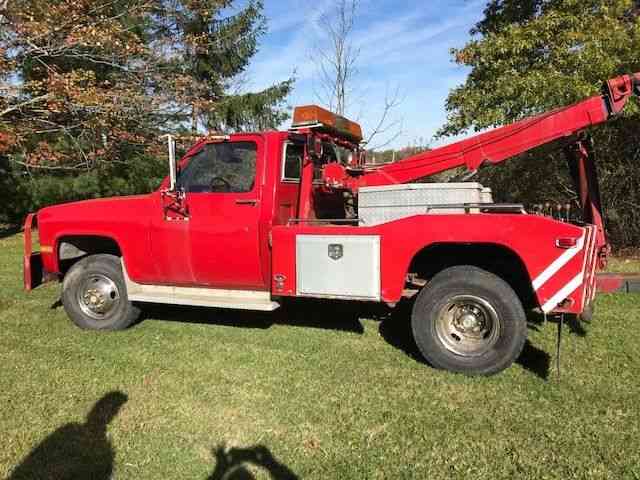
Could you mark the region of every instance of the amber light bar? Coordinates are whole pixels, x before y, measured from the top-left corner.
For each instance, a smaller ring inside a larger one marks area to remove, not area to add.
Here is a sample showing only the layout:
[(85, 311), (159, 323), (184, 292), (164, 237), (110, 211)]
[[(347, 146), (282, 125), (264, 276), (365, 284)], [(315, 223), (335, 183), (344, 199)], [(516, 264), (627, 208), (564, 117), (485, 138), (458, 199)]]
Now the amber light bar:
[(346, 135), (358, 143), (362, 141), (362, 131), (360, 125), (356, 123), (316, 105), (309, 105), (294, 108), (292, 127), (307, 127), (322, 126), (333, 130), (341, 134)]

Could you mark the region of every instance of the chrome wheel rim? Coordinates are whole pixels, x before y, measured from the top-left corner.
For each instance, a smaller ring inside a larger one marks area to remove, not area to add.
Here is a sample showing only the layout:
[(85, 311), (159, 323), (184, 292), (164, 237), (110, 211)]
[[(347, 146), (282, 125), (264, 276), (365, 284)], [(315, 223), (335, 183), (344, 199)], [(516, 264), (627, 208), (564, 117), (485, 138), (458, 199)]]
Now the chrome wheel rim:
[(106, 276), (101, 274), (90, 274), (83, 282), (78, 290), (77, 299), (80, 308), (84, 314), (96, 320), (102, 320), (112, 311), (116, 308), (120, 300), (119, 290), (115, 282)]
[(453, 297), (440, 309), (435, 326), (437, 337), (447, 350), (457, 355), (471, 357), (483, 355), (493, 347), (500, 336), (501, 326), (500, 319), (494, 307), (483, 298), (472, 295), (458, 295)]

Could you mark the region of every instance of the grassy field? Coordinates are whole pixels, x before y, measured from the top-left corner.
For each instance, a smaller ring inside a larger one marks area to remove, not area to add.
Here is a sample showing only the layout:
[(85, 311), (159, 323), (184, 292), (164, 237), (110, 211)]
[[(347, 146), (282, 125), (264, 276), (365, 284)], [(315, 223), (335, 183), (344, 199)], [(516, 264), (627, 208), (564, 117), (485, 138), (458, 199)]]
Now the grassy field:
[(607, 270), (612, 272), (625, 273), (640, 273), (640, 258), (633, 256), (634, 257), (613, 258), (609, 259)]
[(140, 479), (181, 478), (289, 478), (418, 478), (422, 479), (573, 478), (640, 479), (640, 295), (603, 295), (598, 298), (595, 322), (585, 326), (570, 325), (563, 337), (561, 380), (554, 369), (556, 325), (533, 317), (527, 346), (517, 365), (492, 378), (468, 378), (433, 370), (419, 361), (404, 321), (409, 305), (401, 305), (394, 313), (370, 306), (363, 312), (347, 305), (314, 303), (305, 308), (289, 306), (273, 314), (250, 314), (215, 310), (156, 307), (146, 311), (144, 321), (126, 332), (98, 333), (79, 330), (70, 323), (57, 302), (59, 285), (49, 285), (28, 295), (21, 291), (20, 235), (0, 238), (0, 407), (0, 478), (55, 478), (71, 471), (75, 478), (125, 478)]

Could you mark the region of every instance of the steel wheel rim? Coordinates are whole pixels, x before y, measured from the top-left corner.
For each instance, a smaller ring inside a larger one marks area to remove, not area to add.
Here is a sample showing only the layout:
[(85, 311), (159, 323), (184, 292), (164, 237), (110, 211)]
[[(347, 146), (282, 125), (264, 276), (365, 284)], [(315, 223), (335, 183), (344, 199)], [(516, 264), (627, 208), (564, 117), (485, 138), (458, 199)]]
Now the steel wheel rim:
[(112, 311), (116, 308), (120, 301), (120, 294), (116, 283), (108, 277), (102, 274), (91, 274), (83, 281), (81, 286), (78, 290), (77, 297), (78, 304), (83, 313), (96, 320), (103, 320)]
[(499, 339), (501, 328), (501, 321), (495, 309), (486, 299), (473, 295), (455, 295), (439, 311), (435, 326), (436, 335), (445, 348), (454, 354), (467, 357), (481, 356), (491, 349)]

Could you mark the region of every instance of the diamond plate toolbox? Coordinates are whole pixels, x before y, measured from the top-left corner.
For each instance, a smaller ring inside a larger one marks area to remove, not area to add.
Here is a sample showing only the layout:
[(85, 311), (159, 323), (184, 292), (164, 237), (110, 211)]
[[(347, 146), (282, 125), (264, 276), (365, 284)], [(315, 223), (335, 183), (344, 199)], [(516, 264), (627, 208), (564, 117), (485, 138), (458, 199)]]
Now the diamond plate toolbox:
[[(429, 208), (433, 205), (444, 205), (474, 203), (492, 203), (492, 196), (491, 189), (487, 188), (476, 182), (465, 182), (461, 183), (436, 183), (391, 185), (387, 186), (364, 187), (360, 188), (358, 198), (358, 215), (364, 226), (375, 225), (410, 216), (422, 214), (444, 214), (465, 213), (465, 208)], [(474, 213), (478, 210), (471, 209), (469, 213)]]

